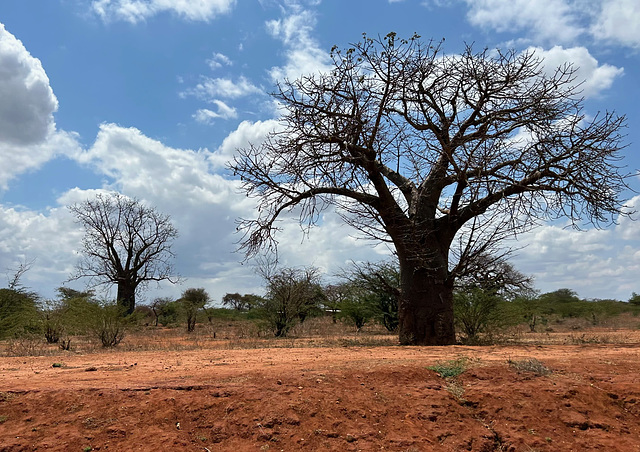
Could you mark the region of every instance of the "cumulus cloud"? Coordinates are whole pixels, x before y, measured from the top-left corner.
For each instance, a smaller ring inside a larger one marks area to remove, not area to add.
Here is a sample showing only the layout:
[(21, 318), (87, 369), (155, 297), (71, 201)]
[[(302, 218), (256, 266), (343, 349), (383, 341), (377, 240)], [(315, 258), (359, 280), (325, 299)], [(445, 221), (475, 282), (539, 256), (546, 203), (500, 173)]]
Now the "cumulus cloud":
[(546, 72), (552, 72), (557, 68), (567, 63), (571, 63), (576, 70), (575, 76), (577, 83), (583, 83), (580, 87), (582, 94), (586, 97), (593, 97), (598, 95), (603, 91), (611, 87), (615, 79), (623, 74), (624, 70), (620, 68), (607, 64), (599, 64), (586, 48), (582, 47), (564, 48), (560, 46), (556, 46), (546, 51), (540, 47), (531, 47), (526, 50), (535, 52), (537, 56), (543, 59)]
[(123, 20), (134, 24), (143, 21), (148, 18), (164, 12), (171, 12), (184, 19), (195, 21), (208, 21), (219, 15), (227, 13), (235, 6), (236, 0), (94, 0), (91, 4), (92, 11), (105, 21), (116, 20)]
[(286, 78), (295, 79), (302, 75), (328, 71), (329, 54), (322, 49), (317, 41), (313, 36), (313, 32), (316, 22), (313, 12), (302, 9), (298, 4), (289, 5), (286, 17), (280, 19), (268, 21), (266, 25), (268, 32), (274, 37), (282, 41), (285, 47), (285, 65), (280, 67), (273, 67), (270, 72), (272, 79), (276, 81)]
[(3, 144), (0, 140), (0, 160), (2, 163), (0, 166), (0, 190), (7, 190), (9, 181), (28, 171), (35, 170), (48, 161), (61, 154), (76, 154), (80, 148), (77, 139), (77, 134), (61, 131), (53, 132), (44, 142), (28, 145)]
[(0, 24), (0, 143), (15, 145), (29, 145), (43, 142), (55, 129), (53, 114), (58, 109), (58, 102), (49, 84), (49, 80), (39, 60), (31, 55), (19, 40), (5, 29), (4, 25)]
[(591, 229), (586, 231), (580, 231), (564, 228), (560, 225), (545, 225), (521, 236), (518, 240), (518, 246), (524, 246), (512, 260), (517, 269), (524, 273), (534, 275), (539, 290), (546, 292), (562, 288), (572, 288), (583, 296), (598, 298), (614, 298), (626, 300), (633, 290), (638, 291), (629, 282), (638, 280), (635, 276), (640, 270), (640, 255), (637, 251), (640, 244), (640, 238), (637, 233), (628, 234), (630, 226), (637, 229), (637, 223), (627, 223), (623, 220), (620, 225), (614, 226), (608, 230)]
[(576, 18), (576, 9), (567, 0), (465, 0), (470, 8), (467, 16), (470, 23), (481, 28), (489, 28), (501, 32), (507, 32), (526, 31), (540, 40), (567, 43), (573, 41), (585, 31)]
[(601, 5), (601, 9), (594, 22), (591, 28), (591, 32), (595, 38), (621, 44), (626, 46), (640, 48), (640, 9), (637, 0), (604, 0)]
[[(494, 30), (498, 32), (526, 32), (522, 38), (525, 42), (574, 44), (578, 39), (589, 34), (599, 42), (604, 42), (636, 48), (640, 47), (640, 9), (636, 0), (458, 0), (467, 4), (469, 8), (467, 18), (470, 23), (481, 28)], [(430, 2), (442, 7), (456, 0), (439, 0)]]
[(193, 116), (196, 121), (203, 124), (211, 124), (216, 119), (228, 119), (237, 118), (237, 112), (235, 108), (230, 107), (223, 102), (219, 100), (215, 100), (211, 102), (217, 106), (217, 111), (213, 111), (208, 109), (199, 109)]
[(50, 209), (45, 213), (21, 210), (10, 207), (6, 207), (0, 204), (0, 268), (3, 272), (9, 269), (15, 269), (20, 262), (34, 262), (30, 270), (21, 281), (25, 286), (35, 288), (45, 287), (52, 291), (56, 287), (62, 285), (72, 271), (76, 256), (75, 251), (80, 248), (81, 236), (65, 208), (56, 208)]
[(75, 152), (78, 147), (76, 134), (56, 130), (53, 114), (58, 109), (58, 100), (54, 94), (40, 60), (32, 56), (20, 41), (0, 24), (0, 162), (0, 189), (5, 190), (9, 181), (24, 172), (36, 169), (56, 155)]
[(94, 144), (88, 149), (73, 157), (80, 163), (92, 166), (96, 171), (113, 179), (113, 187), (121, 190), (126, 194), (148, 199), (161, 200), (183, 204), (187, 203), (208, 204), (224, 203), (234, 188), (220, 176), (210, 172), (208, 157), (212, 154), (206, 149), (196, 150), (170, 148), (158, 141), (146, 136), (138, 129), (121, 127), (115, 124), (102, 124)]
[(250, 145), (257, 145), (261, 144), (269, 133), (276, 130), (279, 126), (278, 120), (268, 120), (266, 121), (258, 121), (254, 122), (246, 121), (242, 121), (238, 126), (236, 130), (232, 132), (225, 138), (220, 146), (213, 154), (209, 156), (209, 162), (217, 169), (224, 168), (231, 159), (236, 150)]

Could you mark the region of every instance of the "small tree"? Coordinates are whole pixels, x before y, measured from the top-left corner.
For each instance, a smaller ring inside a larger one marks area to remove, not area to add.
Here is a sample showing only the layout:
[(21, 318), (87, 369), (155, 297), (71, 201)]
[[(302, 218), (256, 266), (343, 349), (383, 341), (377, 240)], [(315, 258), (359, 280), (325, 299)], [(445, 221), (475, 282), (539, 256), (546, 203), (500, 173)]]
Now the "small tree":
[(638, 294), (634, 292), (632, 292), (632, 294), (629, 300), (627, 301), (631, 304), (635, 306), (640, 306), (640, 294)]
[(37, 295), (31, 292), (6, 288), (0, 289), (0, 340), (29, 333), (36, 333), (39, 329), (39, 318), (37, 306)]
[(474, 288), (467, 291), (461, 291), (454, 293), (454, 312), (456, 323), (462, 333), (464, 342), (469, 343), (477, 343), (479, 334), (496, 327), (500, 317), (496, 309), (501, 298), (494, 292), (487, 291), (480, 288)]
[(92, 333), (101, 343), (103, 347), (115, 347), (124, 339), (128, 322), (124, 317), (123, 313), (125, 309), (122, 305), (116, 302), (105, 302), (99, 303), (93, 303), (93, 318), (90, 328)]
[(389, 332), (396, 332), (399, 324), (398, 311), (398, 303), (400, 299), (400, 274), (397, 262), (390, 261), (373, 263), (369, 262), (358, 264), (354, 263), (351, 268), (346, 270), (343, 277), (349, 282), (367, 293), (365, 298), (370, 305), (370, 310), (376, 320), (382, 324)]
[(83, 256), (72, 279), (87, 277), (96, 285), (103, 284), (117, 284), (117, 302), (124, 307), (123, 312), (128, 315), (134, 312), (136, 291), (142, 286), (150, 282), (167, 280), (173, 283), (177, 281), (171, 262), (174, 256), (171, 248), (173, 240), (177, 237), (177, 231), (172, 225), (169, 217), (160, 213), (155, 209), (146, 206), (136, 199), (131, 199), (116, 193), (106, 195), (98, 194), (95, 199), (72, 205), (68, 208), (85, 231), (82, 252)]
[(340, 312), (339, 316), (345, 321), (352, 324), (356, 329), (358, 333), (364, 326), (368, 322), (375, 317), (376, 303), (375, 294), (351, 284), (345, 292), (346, 295), (339, 305)]
[(487, 253), (480, 253), (472, 259), (464, 259), (465, 267), (459, 269), (459, 275), (454, 284), (458, 292), (478, 288), (488, 293), (492, 293), (508, 300), (512, 300), (518, 297), (533, 297), (536, 293), (533, 283), (533, 278), (520, 272), (507, 260), (504, 254), (491, 255)]
[(208, 294), (204, 288), (191, 288), (184, 291), (180, 300), (178, 300), (185, 314), (187, 322), (187, 332), (194, 332), (197, 319), (197, 315), (200, 310), (203, 309), (210, 299)]
[(566, 288), (562, 288), (555, 291), (545, 293), (539, 296), (539, 298), (542, 302), (551, 303), (575, 303), (581, 301), (577, 294), (574, 290)]
[(287, 335), (292, 327), (299, 321), (303, 321), (306, 317), (319, 309), (322, 298), (322, 292), (318, 270), (312, 267), (304, 268), (284, 268), (277, 270), (273, 268), (268, 271), (262, 270), (262, 275), (266, 282), (267, 292), (259, 308), (263, 319), (276, 337), (283, 337)]
[(28, 333), (35, 333), (39, 328), (38, 322), (39, 318), (37, 304), (39, 297), (35, 292), (30, 291), (21, 284), (20, 278), (32, 267), (33, 261), (19, 264), (18, 268), (12, 273), (7, 275), (8, 282), (7, 287), (0, 289), (0, 340), (14, 336), (19, 336)]
[(154, 326), (158, 326), (160, 315), (164, 312), (164, 308), (173, 301), (169, 298), (165, 297), (157, 297), (151, 302), (150, 307), (154, 316)]

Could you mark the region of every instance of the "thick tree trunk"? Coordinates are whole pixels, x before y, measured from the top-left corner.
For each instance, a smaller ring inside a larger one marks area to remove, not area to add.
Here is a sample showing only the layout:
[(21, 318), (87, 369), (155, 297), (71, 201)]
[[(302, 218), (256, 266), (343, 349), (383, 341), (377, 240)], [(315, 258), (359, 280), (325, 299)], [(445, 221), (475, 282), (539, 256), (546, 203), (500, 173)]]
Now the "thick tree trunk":
[(447, 276), (447, 268), (433, 269), (428, 269), (423, 266), (417, 267), (410, 262), (400, 260), (401, 279), (401, 293), (399, 307), (399, 338), (402, 345), (448, 345), (455, 344), (456, 340), (454, 326), (453, 299), (453, 283)]
[(123, 308), (125, 315), (129, 315), (133, 313), (135, 308), (135, 293), (136, 289), (135, 285), (126, 281), (119, 281), (118, 284), (117, 299), (117, 303)]

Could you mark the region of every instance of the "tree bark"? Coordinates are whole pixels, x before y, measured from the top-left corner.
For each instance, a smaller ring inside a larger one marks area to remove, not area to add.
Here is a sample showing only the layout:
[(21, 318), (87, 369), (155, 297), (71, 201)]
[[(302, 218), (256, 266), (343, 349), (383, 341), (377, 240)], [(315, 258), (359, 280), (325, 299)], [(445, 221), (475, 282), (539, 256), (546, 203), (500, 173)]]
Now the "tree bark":
[(123, 309), (125, 315), (129, 315), (133, 313), (135, 308), (135, 293), (136, 289), (135, 285), (127, 281), (119, 281), (118, 284), (117, 298), (117, 302)]
[(453, 301), (453, 282), (448, 276), (448, 267), (434, 269), (423, 266), (416, 266), (404, 259), (400, 259), (401, 283), (401, 293), (399, 307), (399, 335), (400, 343), (404, 345), (451, 345), (456, 343), (454, 324)]

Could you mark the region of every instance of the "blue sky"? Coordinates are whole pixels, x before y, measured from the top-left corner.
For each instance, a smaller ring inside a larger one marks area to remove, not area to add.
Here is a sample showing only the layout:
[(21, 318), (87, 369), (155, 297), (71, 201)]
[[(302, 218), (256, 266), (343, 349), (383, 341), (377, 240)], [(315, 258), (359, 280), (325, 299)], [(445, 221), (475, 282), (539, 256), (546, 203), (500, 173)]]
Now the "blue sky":
[[(254, 203), (239, 193), (224, 164), (238, 147), (259, 142), (274, 125), (278, 114), (270, 95), (277, 81), (323, 70), (329, 62), (328, 53), (332, 46), (346, 47), (366, 33), (375, 36), (394, 31), (406, 38), (417, 32), (425, 39), (445, 40), (444, 51), (456, 54), (469, 42), (477, 48), (534, 49), (550, 68), (569, 61), (578, 67), (589, 115), (609, 109), (628, 116), (625, 162), (630, 172), (639, 169), (640, 119), (640, 6), (636, 0), (253, 0), (1, 0), (0, 5), (0, 270), (9, 271), (25, 260), (35, 262), (22, 282), (49, 298), (73, 271), (82, 235), (64, 206), (109, 189), (142, 199), (172, 217), (181, 235), (175, 244), (176, 268), (186, 281), (180, 286), (152, 286), (142, 299), (160, 295), (177, 296), (187, 287), (205, 287), (217, 302), (225, 292), (261, 292), (261, 285), (250, 264), (241, 265), (236, 249), (235, 218), (251, 216)], [(520, 238), (522, 248), (512, 260), (518, 269), (535, 277), (537, 287), (544, 292), (568, 286), (584, 297), (628, 299), (632, 291), (640, 292), (640, 222), (625, 220), (605, 230), (576, 231), (564, 228), (562, 223), (546, 224)], [(295, 223), (283, 225), (280, 252), (284, 265), (317, 265), (330, 276), (353, 260), (382, 260), (389, 251), (356, 239), (331, 211), (306, 241)], [(630, 191), (625, 197), (640, 210), (640, 198)], [(638, 176), (628, 181), (634, 190), (640, 190)], [(82, 289), (82, 281), (70, 285)]]

